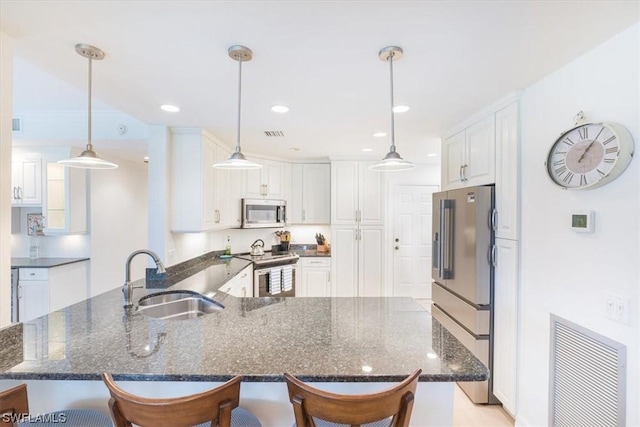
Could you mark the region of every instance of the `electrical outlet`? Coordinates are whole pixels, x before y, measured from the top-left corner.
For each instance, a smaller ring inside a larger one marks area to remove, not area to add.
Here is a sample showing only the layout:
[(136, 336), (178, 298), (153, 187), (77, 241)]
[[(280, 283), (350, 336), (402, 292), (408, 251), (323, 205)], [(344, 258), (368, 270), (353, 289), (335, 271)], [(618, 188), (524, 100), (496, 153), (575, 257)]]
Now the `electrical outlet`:
[(611, 294), (607, 294), (605, 301), (605, 317), (606, 317), (615, 321), (627, 324), (629, 321), (629, 299), (623, 297), (619, 295)]

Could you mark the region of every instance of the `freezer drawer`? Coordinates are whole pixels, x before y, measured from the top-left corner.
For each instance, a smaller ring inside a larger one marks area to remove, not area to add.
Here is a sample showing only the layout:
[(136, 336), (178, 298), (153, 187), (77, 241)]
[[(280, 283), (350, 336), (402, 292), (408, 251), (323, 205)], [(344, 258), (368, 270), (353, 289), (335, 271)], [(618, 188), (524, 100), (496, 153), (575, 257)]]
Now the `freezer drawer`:
[(476, 306), (471, 305), (437, 283), (432, 283), (432, 296), (433, 302), (450, 316), (455, 319), (469, 331), (477, 336), (488, 336), (490, 333), (490, 311), (488, 306), (483, 306), (481, 310)]
[[(465, 330), (436, 306), (432, 304), (432, 316), (437, 320), (466, 347), (486, 366), (491, 370), (491, 366), (489, 366), (489, 340), (476, 338)], [(481, 382), (456, 382), (474, 403), (493, 403), (494, 399), (490, 399), (490, 380), (486, 380)]]

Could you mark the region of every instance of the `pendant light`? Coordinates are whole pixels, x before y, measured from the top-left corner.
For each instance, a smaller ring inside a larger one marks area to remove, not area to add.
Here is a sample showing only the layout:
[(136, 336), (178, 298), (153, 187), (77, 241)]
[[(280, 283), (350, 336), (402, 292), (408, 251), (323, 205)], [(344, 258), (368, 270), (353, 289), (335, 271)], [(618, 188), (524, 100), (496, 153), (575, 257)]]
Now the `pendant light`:
[(395, 46), (389, 46), (379, 50), (379, 57), (381, 60), (389, 62), (390, 76), (391, 111), (391, 143), (390, 150), (383, 159), (382, 161), (374, 165), (370, 166), (369, 170), (382, 171), (397, 171), (408, 170), (414, 168), (414, 164), (404, 159), (396, 152), (394, 126), (394, 114), (393, 110), (394, 104), (393, 77), (393, 61), (401, 58), (403, 54), (402, 48)]
[(105, 56), (104, 52), (97, 48), (86, 44), (77, 44), (75, 47), (76, 52), (82, 56), (88, 58), (89, 62), (88, 95), (88, 141), (85, 150), (78, 156), (63, 160), (58, 161), (58, 163), (68, 167), (91, 169), (113, 169), (119, 166), (116, 164), (100, 158), (94, 150), (91, 142), (92, 126), (91, 114), (92, 106), (92, 60), (102, 60)]
[(241, 151), (240, 142), (241, 107), (242, 68), (242, 63), (251, 60), (253, 55), (251, 50), (245, 46), (235, 45), (228, 48), (228, 53), (231, 58), (239, 63), (238, 97), (237, 139), (234, 153), (225, 161), (213, 164), (213, 168), (238, 170), (247, 169), (258, 169), (263, 167), (260, 164), (247, 160)]

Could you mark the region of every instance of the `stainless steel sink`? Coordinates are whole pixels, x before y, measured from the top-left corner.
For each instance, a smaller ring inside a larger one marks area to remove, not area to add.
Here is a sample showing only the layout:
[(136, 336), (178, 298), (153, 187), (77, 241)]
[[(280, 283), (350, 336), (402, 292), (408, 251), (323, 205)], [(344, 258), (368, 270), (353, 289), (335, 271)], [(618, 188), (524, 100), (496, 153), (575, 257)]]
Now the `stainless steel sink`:
[(151, 317), (168, 320), (181, 320), (194, 318), (219, 311), (225, 308), (221, 304), (198, 293), (190, 291), (169, 291), (160, 293), (148, 295), (139, 299), (137, 311), (142, 314)]

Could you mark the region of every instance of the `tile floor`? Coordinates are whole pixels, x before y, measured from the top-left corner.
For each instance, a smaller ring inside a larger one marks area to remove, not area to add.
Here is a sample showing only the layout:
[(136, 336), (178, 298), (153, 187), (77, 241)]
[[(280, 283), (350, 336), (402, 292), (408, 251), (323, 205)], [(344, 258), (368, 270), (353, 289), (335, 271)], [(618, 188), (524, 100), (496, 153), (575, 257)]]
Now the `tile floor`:
[[(514, 427), (514, 420), (504, 411), (500, 405), (480, 405), (472, 403), (463, 391), (456, 385), (454, 393), (454, 414), (453, 427)], [(431, 299), (417, 299), (415, 300), (430, 312)]]

